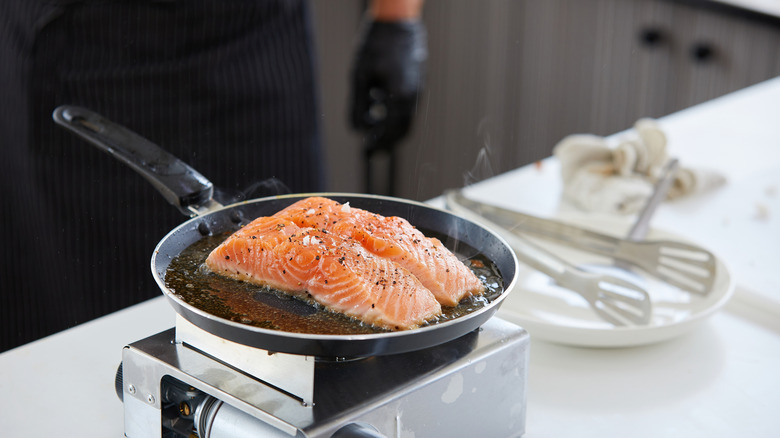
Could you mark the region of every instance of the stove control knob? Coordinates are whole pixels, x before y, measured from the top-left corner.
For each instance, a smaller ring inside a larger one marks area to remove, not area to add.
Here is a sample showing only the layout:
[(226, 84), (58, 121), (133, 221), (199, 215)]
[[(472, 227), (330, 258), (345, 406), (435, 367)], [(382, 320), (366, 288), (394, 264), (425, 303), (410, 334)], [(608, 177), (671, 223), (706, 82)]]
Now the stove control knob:
[(351, 423), (344, 426), (334, 433), (330, 438), (388, 438), (382, 434), (375, 428), (369, 424), (365, 423)]

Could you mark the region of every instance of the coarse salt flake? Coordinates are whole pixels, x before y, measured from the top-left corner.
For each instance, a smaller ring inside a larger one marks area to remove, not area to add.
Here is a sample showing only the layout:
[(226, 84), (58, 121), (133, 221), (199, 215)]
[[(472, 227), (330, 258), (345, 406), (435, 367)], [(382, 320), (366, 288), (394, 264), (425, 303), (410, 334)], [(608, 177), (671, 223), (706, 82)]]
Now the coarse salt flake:
[(308, 235), (307, 235), (303, 237), (302, 243), (304, 246), (313, 245), (317, 245), (321, 243), (316, 237)]
[(341, 210), (342, 212), (346, 213), (350, 213), (351, 209), (351, 208), (348, 201), (346, 203), (342, 205)]

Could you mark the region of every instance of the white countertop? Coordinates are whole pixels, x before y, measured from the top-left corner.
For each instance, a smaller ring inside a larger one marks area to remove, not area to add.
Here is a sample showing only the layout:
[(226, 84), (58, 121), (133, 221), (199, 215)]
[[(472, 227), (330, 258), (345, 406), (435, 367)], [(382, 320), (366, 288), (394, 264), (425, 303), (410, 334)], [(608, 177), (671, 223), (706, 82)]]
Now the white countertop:
[(776, 17), (780, 17), (780, 3), (775, 0), (713, 0), (714, 3), (719, 3), (727, 5)]
[[(738, 286), (731, 303), (689, 334), (664, 342), (641, 347), (606, 349), (592, 349), (561, 346), (532, 338), (529, 378), (526, 437), (547, 437), (676, 436), (695, 437), (780, 437), (780, 422), (776, 417), (780, 404), (780, 282), (776, 272), (780, 255), (780, 77), (659, 120), (670, 140), (670, 152), (687, 164), (720, 168), (729, 178), (728, 185), (714, 192), (662, 205), (652, 223), (705, 244), (728, 263)], [(122, 436), (122, 406), (114, 392), (113, 378), (124, 345), (173, 326), (175, 314), (161, 297), (1, 354), (0, 358), (0, 431), (7, 437), (54, 436), (102, 437)], [(486, 201), (521, 207), (524, 212), (552, 217), (567, 207), (559, 204), (560, 185), (556, 161), (548, 158), (539, 169), (532, 165), (498, 176), (469, 188)]]

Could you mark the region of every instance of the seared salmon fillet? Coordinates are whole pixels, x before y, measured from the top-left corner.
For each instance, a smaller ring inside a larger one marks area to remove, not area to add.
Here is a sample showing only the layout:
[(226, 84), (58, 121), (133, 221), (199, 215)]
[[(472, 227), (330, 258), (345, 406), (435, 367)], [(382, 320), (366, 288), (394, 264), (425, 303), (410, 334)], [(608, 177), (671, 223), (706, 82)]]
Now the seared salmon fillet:
[(331, 311), (339, 312), (376, 326), (392, 330), (412, 329), (441, 314), (441, 307), (431, 292), (411, 273), (391, 260), (376, 256), (367, 251), (356, 241), (325, 230), (299, 226), (291, 221), (277, 217), (262, 217), (253, 221), (229, 237), (209, 255), (205, 263), (214, 273), (259, 285), (266, 285), (293, 295), (310, 297)]
[(478, 277), (437, 239), (427, 237), (404, 219), (399, 217), (387, 217), (321, 197), (311, 197), (299, 201), (275, 214), (275, 217), (287, 219), (302, 227), (310, 227), (323, 230), (356, 240), (371, 253), (393, 261), (407, 269), (426, 287), (430, 290), (441, 304), (447, 306), (456, 306), (465, 296), (483, 294), (484, 286)]

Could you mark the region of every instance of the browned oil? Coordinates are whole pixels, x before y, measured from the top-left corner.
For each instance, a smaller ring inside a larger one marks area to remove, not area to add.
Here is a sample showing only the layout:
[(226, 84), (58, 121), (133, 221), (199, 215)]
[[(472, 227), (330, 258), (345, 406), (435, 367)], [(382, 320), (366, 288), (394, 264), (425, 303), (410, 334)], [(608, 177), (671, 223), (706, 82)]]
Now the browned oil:
[[(312, 300), (305, 300), (268, 287), (259, 286), (216, 275), (203, 267), (208, 254), (228, 237), (229, 233), (219, 235), (207, 236), (186, 249), (170, 263), (165, 276), (165, 285), (175, 294), (192, 306), (224, 319), (262, 328), (309, 334), (365, 334), (385, 332), (386, 330), (369, 325), (341, 314), (329, 311)], [(503, 292), (503, 282), (494, 264), (482, 255), (476, 255), (465, 262), (483, 282), (487, 289), (483, 296), (466, 298), (454, 307), (443, 307), (443, 314), (428, 325), (441, 323), (470, 313), (486, 306)]]

